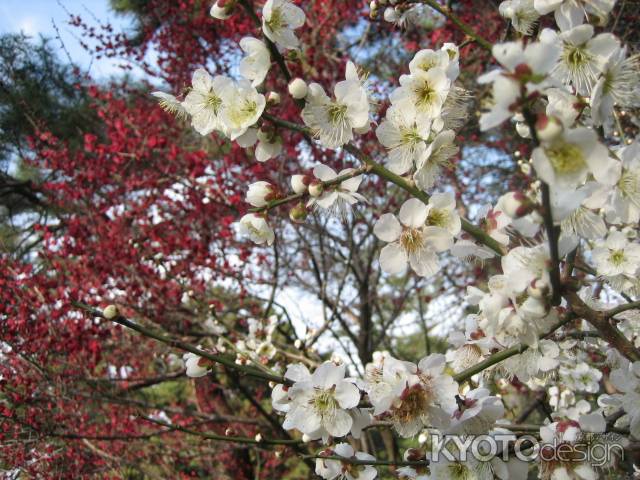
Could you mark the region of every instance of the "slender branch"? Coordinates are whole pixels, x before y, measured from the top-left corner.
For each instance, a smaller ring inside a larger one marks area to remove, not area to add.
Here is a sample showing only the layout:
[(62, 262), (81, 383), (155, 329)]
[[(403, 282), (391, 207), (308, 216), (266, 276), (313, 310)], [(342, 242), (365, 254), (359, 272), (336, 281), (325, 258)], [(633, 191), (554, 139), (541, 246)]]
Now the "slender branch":
[(620, 305), (609, 310), (605, 312), (605, 318), (609, 318), (613, 317), (618, 314), (630, 310), (636, 310), (640, 309), (640, 302), (636, 301), (637, 302), (632, 302)]
[[(283, 377), (267, 373), (248, 366), (236, 364), (232, 359), (207, 352), (182, 341), (174, 339), (166, 335), (151, 330), (129, 320), (121, 316), (110, 319), (113, 322), (131, 329), (145, 336), (156, 340), (175, 348), (190, 352), (207, 359), (220, 364), (230, 369), (235, 370), (249, 376), (279, 383), (288, 383)], [(73, 305), (97, 317), (105, 318), (101, 311), (83, 303), (74, 301)]]
[(395, 461), (373, 460), (364, 460), (353, 457), (332, 456), (320, 455), (309, 455), (302, 458), (332, 460), (336, 460), (345, 463), (356, 465), (386, 466), (429, 466), (429, 460), (417, 461)]
[(598, 330), (604, 340), (619, 351), (623, 356), (632, 361), (640, 361), (640, 352), (615, 326), (610, 323), (610, 316), (607, 315), (608, 312), (600, 312), (592, 309), (580, 298), (576, 292), (567, 291), (565, 297), (574, 313), (580, 317), (586, 320)]
[[(264, 206), (250, 209), (249, 211), (255, 213), (264, 212), (281, 205), (303, 198), (306, 194), (293, 194), (282, 198), (271, 201)], [(367, 166), (363, 166), (345, 174), (339, 176), (331, 180), (320, 182), (323, 187), (328, 187), (342, 183), (342, 182), (363, 174), (371, 169)]]
[(153, 423), (189, 434), (212, 440), (235, 443), (239, 443), (257, 445), (297, 445), (303, 442), (299, 440), (289, 439), (265, 439), (257, 440), (254, 438), (234, 436), (228, 436), (202, 432), (177, 425), (170, 424), (160, 420), (145, 416), (139, 416), (143, 419)]
[[(453, 376), (454, 380), (459, 383), (464, 381), (488, 368), (493, 366), (515, 355), (520, 354), (529, 348), (529, 346), (523, 343), (521, 343), (496, 353), (492, 355), (483, 361)], [(542, 339), (548, 336), (575, 318), (573, 314), (568, 314), (560, 320), (545, 333), (538, 337)]]
[[(380, 177), (398, 186), (409, 193), (414, 197), (420, 199), (423, 203), (427, 204), (430, 197), (427, 193), (421, 190), (404, 178), (395, 174), (376, 162), (369, 156), (352, 144), (346, 144), (343, 148), (363, 163), (368, 166), (370, 171)], [(480, 228), (472, 224), (467, 219), (461, 218), (462, 229), (501, 256), (505, 254), (505, 250), (503, 246)], [(275, 124), (285, 128), (307, 134), (311, 133), (309, 129), (302, 125), (277, 118), (267, 114), (262, 116)]]

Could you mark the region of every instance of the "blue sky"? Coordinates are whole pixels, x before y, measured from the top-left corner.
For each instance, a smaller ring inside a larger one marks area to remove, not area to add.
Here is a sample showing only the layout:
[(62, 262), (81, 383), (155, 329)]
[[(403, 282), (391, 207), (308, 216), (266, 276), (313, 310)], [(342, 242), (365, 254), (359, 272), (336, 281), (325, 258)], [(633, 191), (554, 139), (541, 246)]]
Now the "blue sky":
[(117, 30), (125, 30), (131, 28), (131, 21), (127, 18), (115, 15), (109, 8), (108, 0), (0, 0), (0, 33), (16, 33), (23, 32), (30, 36), (36, 37), (40, 34), (54, 39), (51, 45), (58, 49), (61, 59), (66, 60), (59, 41), (55, 38), (56, 34), (54, 23), (56, 24), (65, 47), (75, 63), (82, 67), (84, 71), (88, 70), (94, 78), (105, 78), (122, 72), (117, 66), (123, 62), (111, 59), (93, 59), (80, 45), (78, 38), (79, 30), (67, 24), (68, 15), (65, 9), (70, 13), (79, 15), (90, 24), (96, 24), (94, 17), (102, 23), (110, 23)]

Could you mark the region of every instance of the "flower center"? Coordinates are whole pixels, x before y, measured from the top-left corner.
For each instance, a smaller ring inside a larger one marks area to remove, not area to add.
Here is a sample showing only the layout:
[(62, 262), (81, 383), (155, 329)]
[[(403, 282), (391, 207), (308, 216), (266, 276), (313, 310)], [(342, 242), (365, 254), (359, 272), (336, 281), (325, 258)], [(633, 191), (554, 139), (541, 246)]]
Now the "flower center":
[(420, 416), (426, 414), (431, 402), (430, 396), (426, 390), (417, 384), (416, 386), (410, 388), (402, 397), (401, 403), (393, 409), (393, 418), (397, 421), (402, 424), (411, 422), (415, 418)]
[(427, 71), (435, 66), (436, 66), (436, 62), (434, 58), (426, 58), (421, 64), (420, 62), (419, 68), (422, 70)]
[(565, 63), (573, 69), (577, 69), (587, 64), (591, 61), (592, 57), (582, 46), (569, 45), (565, 45), (563, 52), (563, 59)]
[(558, 142), (549, 147), (545, 148), (545, 152), (550, 161), (550, 162), (556, 173), (563, 174), (573, 174), (581, 171), (587, 166), (581, 150), (575, 145), (565, 142)]
[(348, 107), (346, 105), (337, 103), (333, 103), (328, 107), (327, 111), (328, 119), (331, 124), (336, 125), (343, 123), (344, 119), (345, 119)]
[(403, 249), (409, 254), (416, 253), (424, 247), (424, 240), (422, 231), (419, 229), (412, 229), (410, 228), (403, 231), (400, 237), (400, 243)]
[(333, 390), (326, 390), (318, 390), (316, 394), (311, 401), (315, 410), (318, 415), (323, 415), (331, 412), (337, 410), (337, 402), (334, 396)]
[(471, 480), (474, 476), (468, 467), (462, 463), (458, 462), (454, 462), (448, 465), (448, 469), (452, 479), (461, 480)]
[(266, 22), (268, 27), (275, 32), (281, 29), (285, 26), (285, 21), (284, 17), (280, 8), (274, 8), (271, 13), (270, 19)]
[(612, 264), (616, 266), (620, 266), (625, 260), (624, 250), (616, 250), (612, 252), (611, 253), (609, 259)]
[(418, 107), (425, 107), (430, 105), (434, 103), (437, 96), (436, 92), (428, 82), (426, 82), (421, 85), (415, 88), (414, 92), (417, 98), (417, 102), (416, 103)]
[(407, 145), (414, 146), (423, 141), (422, 137), (420, 136), (415, 128), (405, 128), (401, 130), (402, 145)]
[(637, 206), (640, 206), (640, 175), (626, 169), (623, 169), (621, 177), (617, 185), (622, 194), (626, 197)]
[(222, 104), (222, 99), (212, 92), (210, 92), (207, 97), (206, 99), (206, 103), (207, 107), (213, 109), (214, 112), (217, 116), (219, 108)]
[(431, 208), (428, 214), (427, 221), (426, 220), (427, 225), (434, 226), (442, 227), (442, 228), (446, 227), (448, 216), (447, 210), (441, 209)]

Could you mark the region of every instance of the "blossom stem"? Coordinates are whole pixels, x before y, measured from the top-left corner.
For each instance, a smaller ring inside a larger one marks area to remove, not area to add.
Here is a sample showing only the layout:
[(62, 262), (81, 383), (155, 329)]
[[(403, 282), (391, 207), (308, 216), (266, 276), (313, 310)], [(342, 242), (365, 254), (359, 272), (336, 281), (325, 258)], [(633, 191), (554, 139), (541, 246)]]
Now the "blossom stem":
[[(129, 320), (120, 315), (110, 319), (113, 322), (131, 329), (145, 336), (156, 340), (175, 348), (186, 351), (220, 364), (230, 369), (235, 370), (249, 376), (279, 383), (288, 383), (283, 377), (258, 370), (252, 367), (236, 364), (232, 359), (202, 350), (187, 343), (172, 338), (164, 334), (153, 331)], [(72, 304), (96, 317), (106, 319), (101, 311), (83, 303), (74, 301), (73, 300)]]
[(632, 302), (623, 304), (613, 308), (605, 312), (605, 318), (609, 318), (613, 317), (618, 314), (630, 310), (636, 310), (640, 309), (640, 302)]
[[(490, 356), (483, 361), (453, 376), (454, 380), (459, 383), (464, 381), (477, 374), (511, 357), (522, 353), (530, 347), (523, 343), (521, 343), (496, 353)], [(576, 317), (572, 314), (568, 314), (563, 318), (561, 319), (546, 332), (539, 337), (540, 339), (547, 337), (560, 328), (565, 325)]]
[[(292, 79), (291, 75), (286, 65), (284, 58), (279, 51), (276, 45), (268, 38), (264, 37), (264, 40), (272, 56), (275, 60), (288, 83)], [(239, 2), (257, 26), (261, 26), (261, 20), (255, 12), (251, 3), (247, 0), (239, 0)]]
[[(264, 206), (251, 209), (248, 211), (255, 213), (267, 211), (273, 208), (304, 197), (304, 193), (299, 194), (293, 194), (270, 202)], [(326, 187), (338, 184), (362, 174), (369, 170), (369, 167), (363, 166), (343, 175), (337, 177), (331, 180), (320, 182), (324, 188)]]
[(302, 458), (315, 459), (334, 460), (349, 464), (358, 465), (387, 466), (429, 466), (429, 460), (415, 461), (396, 461), (374, 460), (365, 460), (352, 457), (317, 455), (306, 455)]
[[(543, 220), (548, 240), (551, 265), (549, 273), (552, 290), (551, 304), (556, 306), (561, 303), (562, 285), (560, 275), (560, 263), (558, 242), (559, 230), (554, 224), (551, 203), (551, 198), (549, 186), (546, 182), (541, 181), (542, 208)], [(524, 108), (522, 112), (531, 133), (531, 137), (534, 148), (538, 148), (540, 144), (537, 134), (535, 116), (528, 108)]]
[(568, 291), (565, 297), (570, 307), (576, 315), (586, 320), (598, 330), (604, 340), (619, 351), (623, 356), (632, 361), (640, 361), (640, 351), (610, 322), (611, 315), (607, 314), (611, 312), (600, 312), (592, 309), (582, 300), (576, 292)]
[(237, 443), (260, 445), (297, 445), (303, 443), (299, 440), (291, 439), (265, 439), (257, 440), (254, 438), (234, 436), (228, 436), (198, 431), (177, 425), (172, 424), (140, 414), (140, 418), (155, 424), (166, 427), (192, 435), (212, 440)]
[[(399, 175), (395, 174), (376, 162), (369, 156), (352, 144), (346, 144), (343, 148), (363, 163), (368, 166), (371, 172), (382, 178), (393, 183), (409, 193), (416, 198), (427, 204), (430, 197), (427, 193), (421, 190)], [(479, 241), (494, 251), (500, 256), (506, 253), (503, 246), (480, 228), (472, 224), (467, 219), (461, 218), (462, 229)], [(262, 116), (278, 126), (303, 133), (310, 133), (306, 127), (295, 123), (279, 119), (267, 114)]]

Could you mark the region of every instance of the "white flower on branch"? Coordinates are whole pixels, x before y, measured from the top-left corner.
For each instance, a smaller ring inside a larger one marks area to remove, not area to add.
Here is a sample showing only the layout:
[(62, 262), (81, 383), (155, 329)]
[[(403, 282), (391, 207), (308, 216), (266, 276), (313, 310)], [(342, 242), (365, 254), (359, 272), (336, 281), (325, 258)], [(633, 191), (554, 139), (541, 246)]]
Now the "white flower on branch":
[(430, 190), (435, 184), (442, 170), (451, 166), (450, 159), (458, 153), (459, 147), (454, 143), (455, 137), (455, 133), (451, 130), (444, 130), (437, 134), (433, 140), (428, 146), (424, 153), (418, 160), (416, 164), (416, 171), (413, 178), (419, 188), (424, 191)]
[(622, 231), (612, 231), (608, 236), (604, 242), (600, 242), (593, 250), (592, 255), (598, 275), (606, 278), (613, 288), (623, 291), (632, 287), (637, 278), (638, 271), (640, 267), (640, 244), (630, 241)]
[(267, 0), (263, 7), (263, 11), (262, 28), (265, 36), (282, 48), (289, 49), (296, 49), (299, 45), (299, 40), (295, 35), (294, 30), (303, 26), (306, 19), (304, 11), (289, 0)]
[(585, 127), (580, 127), (564, 131), (552, 140), (544, 142), (533, 151), (532, 157), (533, 165), (539, 177), (554, 189), (574, 190), (586, 180), (589, 173), (593, 174), (596, 180), (607, 185), (612, 184), (612, 176), (616, 174), (612, 170), (613, 162), (610, 158), (606, 147), (599, 142), (597, 135), (594, 131)]
[(402, 75), (400, 78), (400, 86), (391, 93), (390, 98), (393, 105), (403, 109), (415, 110), (417, 117), (422, 117), (433, 120), (439, 117), (443, 106), (451, 86), (451, 82), (443, 68), (434, 67), (426, 71), (417, 69), (409, 75)]
[(363, 461), (375, 461), (375, 457), (369, 454), (362, 452), (356, 452), (350, 444), (346, 443), (340, 443), (331, 448), (321, 452), (320, 456), (332, 456), (345, 457), (345, 462), (335, 459), (317, 458), (316, 461), (315, 473), (326, 480), (373, 480), (377, 475), (377, 470), (371, 465), (356, 464), (348, 461), (352, 459)]
[(227, 92), (233, 91), (233, 80), (224, 76), (219, 76), (211, 77), (206, 70), (200, 68), (195, 71), (192, 78), (192, 89), (186, 96), (182, 104), (187, 113), (191, 115), (192, 125), (199, 134), (203, 135), (207, 135), (215, 130), (226, 131), (224, 125), (220, 118), (220, 115), (223, 108), (223, 97), (228, 96)]
[(246, 79), (241, 79), (232, 86), (234, 87), (225, 90), (222, 95), (223, 107), (220, 117), (224, 132), (231, 140), (235, 140), (242, 135), (252, 126), (258, 121), (264, 110), (266, 103), (265, 95), (259, 94), (253, 85)]
[(392, 107), (387, 110), (385, 119), (381, 122), (376, 131), (377, 137), (381, 144), (388, 149), (389, 157), (387, 164), (390, 171), (399, 175), (403, 174), (410, 170), (417, 162), (422, 160), (426, 152), (431, 128), (431, 119), (423, 117), (416, 117), (416, 110)]
[(564, 30), (571, 28), (582, 23), (585, 17), (589, 20), (593, 17), (602, 24), (606, 24), (606, 18), (615, 5), (616, 0), (534, 0), (534, 7), (541, 16), (555, 11), (555, 20), (559, 27)]
[(193, 378), (196, 378), (204, 376), (211, 370), (212, 366), (211, 362), (207, 359), (190, 352), (188, 352), (183, 355), (183, 360), (185, 365), (186, 371), (186, 375)]
[(275, 239), (275, 235), (273, 230), (267, 222), (265, 217), (254, 213), (248, 213), (242, 217), (239, 223), (239, 230), (241, 235), (244, 236), (249, 237), (254, 243), (272, 245)]
[(355, 65), (351, 62), (347, 62), (345, 80), (337, 83), (334, 89), (335, 100), (328, 97), (321, 85), (314, 83), (310, 84), (307, 96), (307, 102), (301, 113), (303, 121), (312, 131), (314, 135), (324, 147), (335, 149), (340, 147), (353, 139), (354, 130), (362, 131), (369, 126), (369, 101), (366, 89), (358, 74)]
[(398, 433), (404, 437), (412, 437), (426, 426), (444, 427), (449, 424), (451, 415), (455, 409), (455, 396), (459, 388), (450, 376), (444, 373), (445, 355), (433, 354), (424, 358), (416, 365), (409, 362), (401, 362), (390, 357), (384, 359), (381, 367), (377, 366), (370, 370), (369, 379), (365, 388), (374, 407), (374, 413), (390, 420)]
[(504, 0), (499, 6), (499, 11), (502, 16), (510, 21), (514, 29), (524, 35), (532, 35), (534, 27), (540, 16), (534, 7), (534, 0)]
[(262, 41), (252, 37), (243, 37), (240, 42), (240, 47), (247, 55), (240, 61), (239, 68), (240, 74), (245, 78), (252, 81), (252, 84), (255, 88), (263, 82), (269, 70), (271, 61), (270, 54), (267, 47)]
[(592, 119), (595, 125), (599, 125), (612, 123), (612, 116), (614, 112), (614, 106), (625, 108), (637, 107), (640, 103), (640, 60), (637, 54), (627, 58), (627, 50), (626, 47), (617, 50), (611, 55), (603, 67), (602, 72), (593, 89), (590, 101)]
[[(351, 206), (355, 204), (359, 201), (366, 202), (366, 198), (357, 192), (362, 180), (362, 175), (358, 175), (341, 182), (326, 186), (321, 183), (317, 183), (318, 187), (322, 186), (318, 196), (309, 200), (307, 207), (317, 206), (325, 210), (338, 217), (344, 217)], [(341, 176), (346, 175), (354, 171), (354, 169), (345, 169), (337, 173), (331, 168), (325, 165), (321, 164), (315, 167), (313, 171), (315, 177), (321, 182), (330, 182)]]
[(555, 63), (561, 48), (557, 45), (544, 44), (540, 42), (529, 43), (526, 47), (520, 42), (508, 42), (494, 45), (492, 52), (497, 61), (504, 67), (488, 72), (477, 79), (479, 83), (492, 83), (493, 100), (494, 104), (490, 111), (482, 114), (480, 118), (480, 128), (484, 131), (495, 127), (514, 115), (518, 111), (519, 103), (523, 93), (529, 95), (544, 88), (547, 75)]
[(560, 82), (573, 86), (578, 94), (585, 96), (589, 95), (608, 59), (620, 46), (619, 40), (611, 33), (603, 33), (594, 37), (594, 27), (588, 24), (579, 25), (559, 33), (551, 29), (544, 29), (540, 36), (541, 43), (551, 48), (560, 50), (561, 54), (551, 72), (552, 76)]
[(414, 198), (407, 201), (401, 207), (398, 220), (395, 215), (388, 213), (381, 216), (374, 226), (374, 234), (381, 240), (390, 243), (380, 252), (380, 265), (383, 271), (392, 274), (402, 273), (406, 269), (407, 261), (419, 276), (432, 276), (439, 270), (440, 266), (438, 260), (437, 253), (449, 249), (452, 244), (452, 236), (447, 230), (437, 226), (425, 226), (429, 212), (429, 207), (419, 200)]
[(302, 373), (291, 387), (287, 391), (289, 406), (283, 426), (287, 430), (295, 428), (305, 434), (311, 439), (317, 439), (321, 438), (327, 443), (329, 436), (340, 437), (347, 435), (351, 429), (354, 420), (347, 410), (357, 407), (360, 399), (360, 392), (353, 382), (345, 378), (345, 365), (336, 365), (331, 362), (325, 362), (316, 369), (312, 375), (308, 372)]

